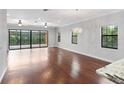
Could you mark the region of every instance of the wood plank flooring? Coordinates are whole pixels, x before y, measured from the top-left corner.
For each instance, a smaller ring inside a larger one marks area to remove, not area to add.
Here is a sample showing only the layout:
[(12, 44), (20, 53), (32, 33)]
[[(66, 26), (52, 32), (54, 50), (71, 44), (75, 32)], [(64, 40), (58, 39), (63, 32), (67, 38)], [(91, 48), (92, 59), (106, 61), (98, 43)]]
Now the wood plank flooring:
[(95, 73), (96, 69), (100, 68), (110, 63), (93, 58), (82, 55), (68, 51), (63, 49), (57, 48), (39, 48), (37, 49), (30, 49), (16, 50), (12, 50), (9, 52), (8, 59), (8, 69), (2, 81), (3, 84), (95, 84), (104, 83), (109, 84), (114, 83), (107, 79), (100, 76)]

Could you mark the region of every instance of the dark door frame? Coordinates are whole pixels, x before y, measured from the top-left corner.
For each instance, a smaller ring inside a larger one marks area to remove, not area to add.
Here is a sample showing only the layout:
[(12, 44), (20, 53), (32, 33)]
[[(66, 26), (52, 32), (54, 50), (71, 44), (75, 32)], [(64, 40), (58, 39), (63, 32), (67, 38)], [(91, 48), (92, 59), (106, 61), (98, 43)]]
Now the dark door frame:
[[(9, 35), (9, 50), (13, 50), (26, 49), (39, 48), (48, 47), (48, 30), (36, 30), (22, 29), (8, 29)], [(40, 39), (40, 33), (39, 36), (39, 47), (32, 47), (32, 31), (37, 31), (42, 32), (43, 31), (44, 32), (45, 31), (47, 35), (46, 39), (47, 37), (47, 43), (46, 41), (47, 46), (41, 46), (40, 42), (41, 44)], [(20, 30), (20, 48), (10, 49), (10, 30), (17, 30), (15, 31)], [(21, 44), (22, 46), (21, 41), (21, 30), (29, 30), (30, 36), (30, 47), (28, 48), (21, 48)]]

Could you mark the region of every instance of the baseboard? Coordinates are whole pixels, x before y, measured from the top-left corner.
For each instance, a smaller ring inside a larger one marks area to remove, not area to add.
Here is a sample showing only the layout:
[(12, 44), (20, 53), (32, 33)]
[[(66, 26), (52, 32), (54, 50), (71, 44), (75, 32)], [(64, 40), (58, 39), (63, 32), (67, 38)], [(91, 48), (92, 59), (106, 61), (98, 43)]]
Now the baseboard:
[(94, 58), (104, 61), (106, 61), (110, 63), (112, 63), (112, 61), (107, 59), (102, 58), (92, 55), (86, 53), (82, 53), (77, 51), (68, 49), (69, 48), (57, 47), (59, 48), (70, 51), (76, 53), (83, 55), (84, 55)]
[(57, 48), (59, 47), (53, 46), (48, 46), (48, 48), (55, 48), (53, 47)]
[(3, 72), (0, 78), (0, 83), (1, 83), (4, 76), (7, 70), (7, 67), (6, 67)]

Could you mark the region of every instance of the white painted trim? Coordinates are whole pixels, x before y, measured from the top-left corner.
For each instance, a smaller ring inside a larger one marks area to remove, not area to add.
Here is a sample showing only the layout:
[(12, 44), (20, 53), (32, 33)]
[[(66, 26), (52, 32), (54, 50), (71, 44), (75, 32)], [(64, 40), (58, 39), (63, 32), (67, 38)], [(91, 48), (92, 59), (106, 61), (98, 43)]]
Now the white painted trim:
[(6, 67), (3, 72), (0, 78), (0, 83), (1, 83), (4, 76), (7, 70), (7, 67)]
[(69, 51), (83, 55), (84, 55), (94, 58), (105, 61), (112, 63), (112, 61), (107, 59), (95, 56), (90, 54), (78, 52), (78, 51), (68, 49), (68, 48), (59, 47), (57, 48), (61, 48)]
[(56, 48), (56, 46), (48, 46), (48, 48)]

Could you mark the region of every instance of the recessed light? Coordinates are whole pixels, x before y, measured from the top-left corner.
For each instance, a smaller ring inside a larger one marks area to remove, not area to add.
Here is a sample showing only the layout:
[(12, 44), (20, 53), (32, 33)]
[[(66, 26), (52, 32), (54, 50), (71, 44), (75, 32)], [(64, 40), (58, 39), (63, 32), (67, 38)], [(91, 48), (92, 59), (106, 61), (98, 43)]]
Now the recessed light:
[(39, 21), (41, 21), (41, 18), (38, 18)]
[(10, 16), (10, 14), (7, 14), (7, 16)]

